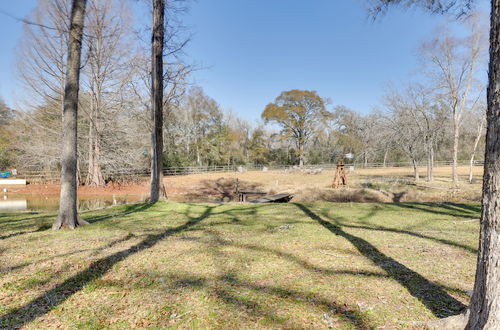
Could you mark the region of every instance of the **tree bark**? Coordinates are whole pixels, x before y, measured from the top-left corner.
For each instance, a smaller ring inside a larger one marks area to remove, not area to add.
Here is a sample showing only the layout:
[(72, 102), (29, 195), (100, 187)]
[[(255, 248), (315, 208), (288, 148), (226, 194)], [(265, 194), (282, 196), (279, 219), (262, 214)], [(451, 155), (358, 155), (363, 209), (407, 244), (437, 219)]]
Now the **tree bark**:
[(152, 0), (153, 4), (152, 48), (152, 69), (151, 73), (152, 85), (152, 105), (151, 118), (153, 125), (151, 138), (152, 142), (151, 163), (151, 186), (149, 202), (155, 203), (160, 199), (165, 199), (166, 195), (162, 180), (163, 143), (163, 136), (162, 132), (163, 126), (163, 64), (164, 30), (165, 0)]
[(89, 134), (89, 147), (88, 166), (85, 184), (91, 186), (103, 186), (105, 183), (104, 177), (102, 173), (100, 162), (100, 144), (101, 142), (99, 128), (99, 113), (101, 110), (101, 101), (100, 97), (101, 93), (100, 88), (94, 86), (94, 89), (98, 91), (93, 95), (91, 103), (90, 111)]
[(432, 140), (431, 140), (427, 142), (428, 155), (427, 166), (427, 176), (426, 181), (430, 182), (433, 181), (433, 171), (434, 153)]
[(412, 159), (413, 166), (414, 170), (414, 178), (416, 181), (419, 180), (418, 164), (417, 163), (415, 159)]
[(302, 167), (303, 167), (304, 163), (304, 146), (305, 145), (301, 144), (299, 146), (299, 166)]
[(386, 168), (387, 166), (387, 160), (389, 149), (386, 149), (384, 154), (383, 163), (383, 167)]
[(62, 161), (61, 184), (59, 214), (53, 226), (54, 230), (66, 227), (73, 229), (86, 222), (79, 218), (77, 212), (77, 123), (78, 101), (82, 40), (85, 12), (86, 0), (73, 0), (71, 14), (67, 63), (66, 80), (64, 93), (64, 97), (62, 147)]
[(485, 119), (486, 118), (483, 118), (480, 123), (478, 128), (478, 132), (476, 137), (471, 155), (469, 173), (469, 183), (472, 183), (473, 181), (473, 170), (475, 154), (477, 149), (477, 147), (481, 138), (482, 133), (484, 125)]
[(459, 134), (459, 126), (458, 119), (454, 119), (453, 126), (453, 144), (452, 175), (452, 180), (454, 184), (457, 184), (459, 180), (458, 175), (458, 156)]
[(487, 92), (487, 125), (483, 187), (482, 212), (481, 216), (479, 249), (474, 290), (470, 305), (470, 316), (466, 329), (500, 329), (500, 270), (498, 266), (500, 262), (500, 208), (498, 207), (500, 198), (500, 90), (500, 41), (499, 37), (500, 29), (500, 0), (491, 0), (490, 57), (488, 77), (489, 81)]

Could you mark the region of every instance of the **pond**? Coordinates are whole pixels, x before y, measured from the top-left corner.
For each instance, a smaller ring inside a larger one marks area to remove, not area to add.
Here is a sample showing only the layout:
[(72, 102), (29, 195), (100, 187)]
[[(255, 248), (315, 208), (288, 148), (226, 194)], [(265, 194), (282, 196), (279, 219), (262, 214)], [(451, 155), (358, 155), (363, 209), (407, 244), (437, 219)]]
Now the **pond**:
[[(40, 211), (54, 212), (58, 210), (59, 204), (59, 196), (55, 195), (0, 195), (0, 212)], [(106, 195), (100, 196), (85, 196), (78, 199), (78, 207), (80, 211), (98, 209), (114, 205), (118, 205), (142, 202), (148, 197), (144, 195)]]

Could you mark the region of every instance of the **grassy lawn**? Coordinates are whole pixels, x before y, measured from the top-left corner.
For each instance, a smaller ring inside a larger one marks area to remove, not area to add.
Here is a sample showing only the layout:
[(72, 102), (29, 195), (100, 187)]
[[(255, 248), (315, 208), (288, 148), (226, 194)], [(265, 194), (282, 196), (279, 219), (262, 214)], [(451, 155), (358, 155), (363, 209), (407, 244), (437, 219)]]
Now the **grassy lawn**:
[(325, 203), (268, 205), (160, 203), (155, 205), (137, 204), (82, 214), (92, 224), (73, 231), (67, 230), (56, 232), (49, 229), (55, 215), (39, 214), (0, 214), (0, 328), (11, 327), (114, 328), (337, 328), (415, 327), (414, 321), (423, 321), (455, 314), (463, 309), (468, 300), (464, 290), (472, 290), (478, 231), (479, 204), (355, 204)]

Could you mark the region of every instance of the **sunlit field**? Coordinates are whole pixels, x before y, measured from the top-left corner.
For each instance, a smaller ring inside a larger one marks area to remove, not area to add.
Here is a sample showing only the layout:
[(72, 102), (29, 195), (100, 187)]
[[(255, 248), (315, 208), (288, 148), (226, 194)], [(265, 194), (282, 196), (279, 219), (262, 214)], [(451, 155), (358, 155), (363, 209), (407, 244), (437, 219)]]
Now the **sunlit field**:
[(422, 322), (455, 314), (464, 309), (469, 299), (466, 291), (472, 289), (478, 236), (479, 204), (343, 203), (294, 203), (278, 205), (159, 203), (130, 205), (82, 214), (91, 224), (74, 231), (65, 230), (56, 232), (49, 229), (55, 215), (45, 214), (0, 214), (0, 328), (24, 327), (34, 329), (45, 327), (60, 328), (312, 328), (367, 329), (381, 327), (419, 327)]

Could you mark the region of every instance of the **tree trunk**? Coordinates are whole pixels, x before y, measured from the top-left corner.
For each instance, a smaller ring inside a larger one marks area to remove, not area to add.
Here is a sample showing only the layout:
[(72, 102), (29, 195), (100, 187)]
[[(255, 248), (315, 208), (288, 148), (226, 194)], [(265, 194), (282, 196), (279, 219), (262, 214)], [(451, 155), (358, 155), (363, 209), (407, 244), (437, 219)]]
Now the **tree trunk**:
[(98, 115), (101, 109), (101, 102), (100, 97), (101, 91), (97, 86), (97, 95), (92, 99), (90, 112), (89, 135), (89, 155), (87, 175), (86, 177), (85, 184), (91, 186), (103, 186), (105, 183), (100, 164), (100, 136), (98, 124), (99, 122), (99, 117)]
[(89, 171), (87, 179), (88, 185), (93, 186), (101, 186), (105, 185), (105, 181), (102, 172), (100, 164), (100, 142), (98, 138), (94, 138), (93, 149), (93, 163), (91, 167), (89, 166)]
[(163, 58), (164, 36), (164, 24), (165, 0), (152, 0), (153, 4), (152, 48), (152, 69), (151, 73), (152, 85), (152, 105), (151, 118), (153, 125), (151, 138), (152, 142), (151, 163), (151, 186), (149, 202), (156, 203), (160, 198), (165, 199), (166, 195), (162, 180), (163, 136), (162, 132), (163, 126)]
[(304, 146), (305, 145), (301, 144), (299, 146), (299, 166), (302, 167), (303, 167), (304, 163)]
[(383, 167), (386, 168), (387, 164), (387, 160), (389, 149), (386, 149), (384, 154), (383, 163)]
[(428, 152), (427, 151), (428, 156), (427, 163), (427, 176), (426, 181), (430, 182), (433, 181), (433, 166), (434, 156), (433, 145), (432, 140), (428, 142), (427, 146)]
[(478, 128), (478, 132), (476, 137), (471, 155), (469, 173), (469, 183), (472, 183), (473, 181), (473, 170), (475, 154), (478, 145), (481, 138), (482, 132), (484, 125), (485, 120), (483, 119), (482, 119)]
[(414, 178), (416, 181), (419, 180), (418, 164), (417, 163), (415, 159), (412, 159), (413, 166), (414, 170)]
[(453, 141), (453, 149), (452, 170), (452, 180), (454, 184), (457, 184), (459, 180), (458, 175), (458, 155), (459, 133), (459, 126), (458, 119), (454, 118), (453, 127), (453, 134), (454, 132)]
[(474, 292), (470, 304), (470, 316), (466, 329), (500, 329), (500, 270), (498, 266), (500, 262), (500, 210), (498, 206), (500, 198), (500, 125), (500, 83), (500, 0), (491, 0), (490, 53), (489, 74), (489, 83), (487, 91), (487, 126), (483, 183), (483, 189), (482, 210), (480, 226), (480, 236)]
[(73, 0), (71, 14), (67, 63), (66, 81), (64, 95), (63, 125), (62, 144), (62, 161), (61, 184), (59, 214), (53, 226), (54, 231), (63, 227), (68, 227), (73, 229), (79, 225), (86, 223), (78, 217), (77, 210), (77, 122), (79, 81), (81, 62), (81, 52), (86, 0)]
[(93, 168), (94, 164), (94, 136), (93, 138), (94, 132), (94, 123), (92, 119), (92, 110), (91, 108), (91, 112), (89, 124), (88, 148), (88, 162), (87, 175), (85, 181), (85, 185), (90, 185), (91, 179), (91, 168)]
[(432, 182), (433, 180), (433, 174), (434, 158), (434, 147), (432, 143), (431, 146), (431, 159), (430, 176)]

